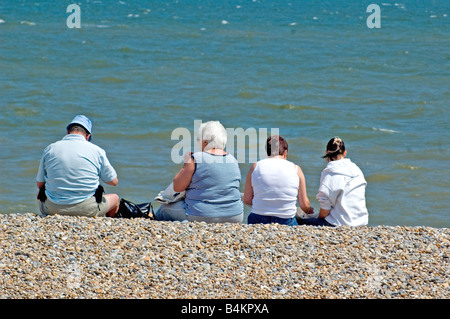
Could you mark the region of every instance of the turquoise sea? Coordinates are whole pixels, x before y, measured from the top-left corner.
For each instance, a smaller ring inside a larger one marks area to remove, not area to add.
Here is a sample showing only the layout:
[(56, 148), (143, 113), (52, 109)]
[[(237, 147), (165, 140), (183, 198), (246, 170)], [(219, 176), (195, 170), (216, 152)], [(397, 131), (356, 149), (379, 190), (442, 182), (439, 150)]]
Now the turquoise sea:
[[(187, 128), (193, 135), (194, 121), (219, 120), (227, 128), (277, 129), (289, 142), (289, 159), (302, 167), (306, 177), (308, 194), (315, 210), (319, 209), (316, 197), (320, 174), (326, 163), (320, 158), (329, 139), (337, 134), (345, 141), (349, 158), (360, 166), (367, 179), (367, 204), (370, 215), (369, 225), (393, 225), (450, 227), (449, 121), (450, 89), (450, 1), (376, 0), (364, 1), (281, 1), (246, 0), (220, 1), (168, 0), (76, 1), (80, 8), (81, 28), (68, 28), (66, 8), (72, 1), (38, 1), (0, 0), (0, 211), (4, 213), (37, 212), (35, 178), (42, 151), (49, 144), (64, 137), (66, 126), (76, 114), (84, 114), (93, 120), (93, 142), (105, 149), (119, 176), (118, 187), (106, 186), (106, 190), (136, 202), (150, 201), (169, 184), (181, 165), (171, 160), (171, 151), (180, 139), (170, 139), (175, 128)], [(366, 7), (373, 3), (380, 6), (381, 28), (368, 28)], [(245, 179), (250, 163), (240, 163), (243, 193)]]

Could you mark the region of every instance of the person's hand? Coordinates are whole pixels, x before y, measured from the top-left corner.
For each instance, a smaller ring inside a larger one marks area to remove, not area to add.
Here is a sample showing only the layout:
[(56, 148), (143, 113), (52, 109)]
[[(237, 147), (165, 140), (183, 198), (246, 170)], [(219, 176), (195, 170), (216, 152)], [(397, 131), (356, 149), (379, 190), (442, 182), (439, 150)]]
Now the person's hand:
[(314, 209), (311, 205), (306, 213), (307, 214), (314, 214)]

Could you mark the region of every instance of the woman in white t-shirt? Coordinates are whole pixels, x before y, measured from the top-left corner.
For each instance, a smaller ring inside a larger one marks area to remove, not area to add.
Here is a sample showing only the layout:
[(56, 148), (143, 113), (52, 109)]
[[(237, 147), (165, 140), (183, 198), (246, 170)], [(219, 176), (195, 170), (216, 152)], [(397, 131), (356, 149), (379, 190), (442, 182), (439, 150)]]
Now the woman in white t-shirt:
[(366, 207), (365, 196), (365, 190), (367, 183), (362, 172), (356, 164), (345, 158), (347, 154), (344, 143), (339, 137), (335, 137), (328, 142), (325, 157), (328, 162), (326, 168), (322, 171), (318, 193), (316, 197), (320, 204), (320, 209), (318, 218), (314, 218), (298, 219), (298, 223), (304, 225), (327, 226), (339, 226), (343, 225), (354, 226), (368, 225), (368, 211)]
[(288, 145), (284, 138), (278, 135), (275, 135), (268, 138), (266, 144), (266, 150), (268, 158), (264, 159), (253, 164), (247, 175), (243, 200), (246, 205), (252, 206), (252, 210), (248, 218), (248, 224), (263, 223), (277, 223), (289, 225), (297, 225), (296, 215), (297, 209), (297, 199), (300, 207), (305, 213), (311, 214), (314, 212), (307, 197), (305, 178), (301, 168), (293, 163), (287, 160)]

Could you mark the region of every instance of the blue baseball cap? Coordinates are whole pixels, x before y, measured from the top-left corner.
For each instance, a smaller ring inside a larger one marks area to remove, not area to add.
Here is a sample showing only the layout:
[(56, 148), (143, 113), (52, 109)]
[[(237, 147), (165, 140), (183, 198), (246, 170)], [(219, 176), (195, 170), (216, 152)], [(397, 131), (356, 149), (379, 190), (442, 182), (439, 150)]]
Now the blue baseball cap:
[(75, 124), (79, 124), (91, 135), (89, 139), (90, 141), (92, 137), (92, 123), (90, 120), (90, 119), (83, 115), (78, 115), (76, 116), (75, 116), (71, 123), (67, 126), (67, 130), (68, 130), (70, 125)]

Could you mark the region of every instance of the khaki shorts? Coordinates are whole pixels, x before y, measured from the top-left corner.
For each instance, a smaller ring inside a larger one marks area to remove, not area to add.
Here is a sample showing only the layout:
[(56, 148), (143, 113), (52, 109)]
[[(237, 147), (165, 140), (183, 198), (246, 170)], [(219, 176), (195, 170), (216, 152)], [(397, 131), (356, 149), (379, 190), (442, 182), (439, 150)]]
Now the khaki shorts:
[(42, 214), (51, 215), (59, 214), (60, 215), (82, 216), (93, 217), (104, 217), (108, 210), (108, 204), (106, 199), (103, 195), (101, 203), (97, 203), (94, 196), (80, 203), (74, 204), (57, 204), (48, 199), (44, 202), (38, 201), (39, 208)]

